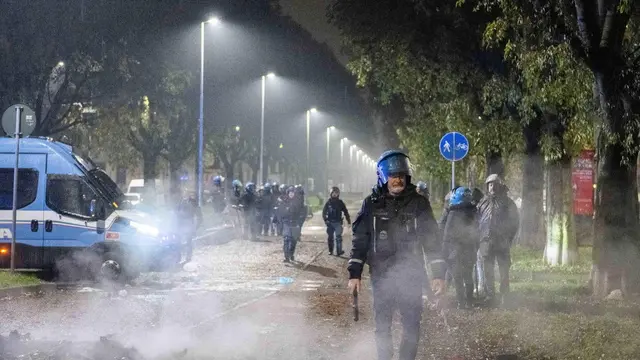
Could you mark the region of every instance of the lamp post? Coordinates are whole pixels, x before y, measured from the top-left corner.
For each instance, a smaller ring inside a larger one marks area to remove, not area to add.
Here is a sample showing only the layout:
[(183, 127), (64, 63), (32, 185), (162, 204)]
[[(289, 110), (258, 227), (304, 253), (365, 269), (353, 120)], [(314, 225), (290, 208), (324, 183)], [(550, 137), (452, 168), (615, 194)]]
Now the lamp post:
[(350, 171), (349, 175), (350, 179), (350, 191), (354, 193), (355, 187), (354, 174), (354, 170), (353, 153), (357, 146), (353, 143), (349, 148), (349, 163)]
[(310, 123), (311, 113), (316, 113), (318, 109), (314, 108), (310, 108), (312, 109), (307, 110), (306, 115), (306, 172), (305, 176), (306, 176), (305, 182), (307, 185), (306, 187), (308, 191), (309, 189), (310, 161)]
[(265, 103), (266, 81), (267, 77), (270, 78), (275, 77), (275, 73), (269, 73), (261, 77), (261, 127), (260, 146), (259, 173), (257, 178), (258, 180), (258, 184), (263, 184), (264, 148), (264, 132), (265, 110)]
[(201, 23), (200, 36), (201, 47), (200, 76), (200, 90), (198, 136), (197, 185), (197, 198), (198, 206), (202, 207), (203, 169), (203, 160), (204, 138), (204, 36), (205, 24), (209, 23), (216, 24), (220, 21), (215, 17)]
[(330, 136), (331, 130), (335, 129), (335, 126), (329, 126), (331, 127), (327, 127), (326, 150), (326, 156), (325, 177), (325, 187), (328, 192), (329, 188), (328, 185), (330, 184), (328, 183), (329, 177), (329, 170), (330, 150)]
[(360, 157), (363, 153), (361, 149), (358, 149), (356, 153), (356, 189), (359, 190), (361, 189), (361, 185), (360, 166)]

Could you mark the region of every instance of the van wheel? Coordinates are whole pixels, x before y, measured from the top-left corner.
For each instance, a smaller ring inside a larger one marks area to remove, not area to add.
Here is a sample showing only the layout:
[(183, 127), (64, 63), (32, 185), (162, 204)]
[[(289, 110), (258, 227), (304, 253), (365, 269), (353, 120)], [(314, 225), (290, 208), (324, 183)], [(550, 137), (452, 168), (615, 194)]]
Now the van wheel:
[(123, 265), (120, 256), (112, 252), (104, 254), (102, 261), (98, 270), (98, 276), (99, 280), (103, 281), (107, 281), (116, 282), (123, 278)]

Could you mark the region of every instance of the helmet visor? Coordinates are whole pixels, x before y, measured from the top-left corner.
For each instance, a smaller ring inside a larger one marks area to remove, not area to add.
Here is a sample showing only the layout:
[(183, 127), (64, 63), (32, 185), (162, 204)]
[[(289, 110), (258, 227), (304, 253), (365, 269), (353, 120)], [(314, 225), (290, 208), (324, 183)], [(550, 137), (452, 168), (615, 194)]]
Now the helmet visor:
[(388, 157), (378, 163), (377, 171), (379, 179), (383, 184), (387, 183), (390, 177), (395, 176), (411, 176), (411, 170), (410, 163), (409, 159), (405, 156), (399, 154), (392, 156)]

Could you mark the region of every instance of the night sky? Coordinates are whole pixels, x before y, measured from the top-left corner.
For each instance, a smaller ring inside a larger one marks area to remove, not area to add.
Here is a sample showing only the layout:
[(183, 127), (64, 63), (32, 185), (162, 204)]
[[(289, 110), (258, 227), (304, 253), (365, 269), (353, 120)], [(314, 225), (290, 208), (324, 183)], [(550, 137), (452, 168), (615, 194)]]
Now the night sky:
[(330, 45), (339, 60), (345, 65), (348, 59), (340, 53), (340, 35), (339, 30), (328, 23), (326, 15), (326, 8), (333, 0), (279, 0), (285, 14), (289, 15), (311, 33), (317, 41), (326, 43)]

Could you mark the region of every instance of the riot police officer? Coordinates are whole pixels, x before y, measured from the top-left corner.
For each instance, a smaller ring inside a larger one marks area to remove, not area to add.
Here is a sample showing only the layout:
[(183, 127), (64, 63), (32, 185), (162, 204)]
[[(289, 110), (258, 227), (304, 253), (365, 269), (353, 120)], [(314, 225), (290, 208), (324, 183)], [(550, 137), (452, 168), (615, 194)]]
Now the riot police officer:
[(394, 312), (397, 308), (402, 316), (403, 334), (399, 354), (399, 360), (415, 360), (417, 352), (423, 306), (422, 289), (425, 278), (425, 261), (423, 250), (426, 254), (433, 276), (432, 284), (437, 296), (444, 292), (444, 276), (446, 266), (442, 256), (442, 243), (439, 230), (429, 201), (417, 193), (415, 185), (411, 184), (411, 173), (408, 155), (398, 150), (389, 150), (382, 154), (377, 163), (378, 183), (374, 192), (363, 201), (361, 209), (353, 225), (353, 246), (348, 266), (350, 291), (357, 292), (361, 287), (361, 276), (365, 262), (369, 264), (373, 292), (378, 360), (390, 360), (393, 356), (393, 348), (391, 332), (392, 318)]
[(284, 237), (283, 241), (284, 261), (286, 263), (295, 261), (295, 253), (296, 245), (300, 238), (301, 231), (300, 222), (301, 203), (298, 198), (299, 196), (295, 188), (292, 186), (287, 189), (286, 194), (287, 197), (280, 206), (281, 208), (281, 217), (284, 227), (283, 231)]
[(203, 218), (201, 210), (194, 196), (182, 199), (182, 200), (177, 209), (178, 217), (180, 220), (181, 225), (184, 230), (186, 257), (186, 262), (190, 262), (193, 254), (193, 238), (195, 237), (197, 230), (200, 226), (202, 224)]
[(244, 220), (244, 235), (245, 239), (257, 240), (257, 230), (258, 232), (256, 217), (256, 185), (252, 182), (248, 182), (245, 186), (245, 191), (242, 195), (240, 199), (240, 203), (242, 207), (243, 216)]
[(222, 185), (223, 181), (222, 177), (218, 175), (213, 178), (213, 187), (211, 195), (211, 200), (214, 211), (218, 215), (222, 214), (226, 207), (225, 191)]

